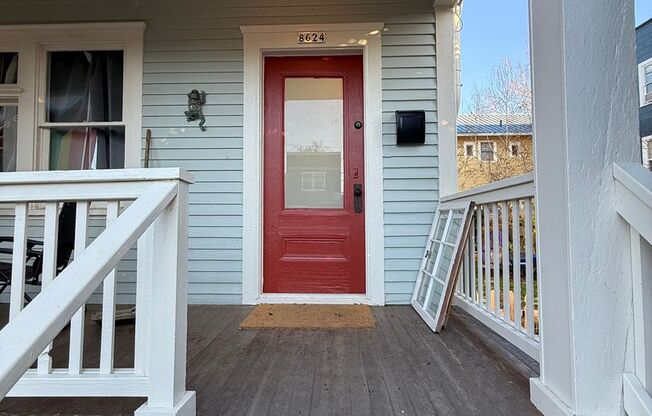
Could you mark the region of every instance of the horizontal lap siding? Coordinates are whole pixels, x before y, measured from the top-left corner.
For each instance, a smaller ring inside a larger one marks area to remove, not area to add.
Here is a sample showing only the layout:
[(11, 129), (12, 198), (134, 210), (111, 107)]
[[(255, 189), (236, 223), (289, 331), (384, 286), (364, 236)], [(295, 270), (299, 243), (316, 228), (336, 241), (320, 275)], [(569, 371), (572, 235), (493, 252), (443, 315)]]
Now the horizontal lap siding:
[[(242, 234), (243, 45), (239, 25), (365, 22), (384, 21), (387, 29), (382, 36), (382, 61), (386, 283), (387, 303), (404, 303), (408, 302), (438, 194), (437, 188), (436, 105), (434, 19), (430, 1), (332, 0), (329, 6), (308, 6), (303, 2), (286, 0), (275, 2), (276, 7), (260, 0), (179, 2), (166, 0), (135, 2), (124, 0), (102, 3), (68, 0), (59, 7), (42, 0), (9, 1), (17, 7), (6, 7), (7, 13), (0, 17), (0, 23), (79, 21), (141, 20), (146, 21), (143, 85), (143, 130), (150, 128), (153, 136), (149, 167), (181, 166), (194, 174), (197, 182), (190, 187), (190, 225), (189, 301), (197, 303), (241, 303)], [(395, 146), (395, 110), (427, 110), (427, 145), (400, 149)], [(187, 108), (187, 91), (198, 89), (207, 91), (206, 132), (201, 132), (195, 123), (186, 123), (183, 113)], [(135, 262), (127, 261), (121, 268), (119, 289), (125, 300), (133, 294)]]
[[(414, 21), (409, 24), (393, 24), (391, 17), (385, 20), (389, 30), (382, 37), (383, 49), (383, 138), (384, 160), (385, 258), (386, 303), (409, 303), (421, 258), (438, 198), (436, 86), (435, 44), (433, 15), (425, 14), (414, 17)], [(395, 110), (424, 110), (426, 114), (426, 144), (422, 146), (396, 147)]]

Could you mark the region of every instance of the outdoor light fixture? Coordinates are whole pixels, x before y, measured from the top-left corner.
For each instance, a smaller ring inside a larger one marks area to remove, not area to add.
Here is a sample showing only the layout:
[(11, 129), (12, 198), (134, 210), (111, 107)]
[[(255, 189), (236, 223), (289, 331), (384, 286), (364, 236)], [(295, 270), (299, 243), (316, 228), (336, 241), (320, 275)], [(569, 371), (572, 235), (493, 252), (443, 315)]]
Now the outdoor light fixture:
[(425, 143), (425, 111), (396, 111), (396, 123), (397, 145), (416, 145)]

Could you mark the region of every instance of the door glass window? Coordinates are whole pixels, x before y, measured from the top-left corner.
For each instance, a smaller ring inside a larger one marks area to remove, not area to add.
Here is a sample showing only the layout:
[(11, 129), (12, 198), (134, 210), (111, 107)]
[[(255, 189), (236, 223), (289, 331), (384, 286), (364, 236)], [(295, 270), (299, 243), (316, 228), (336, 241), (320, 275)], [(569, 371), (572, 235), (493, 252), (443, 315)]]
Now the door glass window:
[(285, 140), (284, 154), (285, 164), (285, 208), (343, 208), (343, 82), (341, 78), (285, 78), (284, 122)]

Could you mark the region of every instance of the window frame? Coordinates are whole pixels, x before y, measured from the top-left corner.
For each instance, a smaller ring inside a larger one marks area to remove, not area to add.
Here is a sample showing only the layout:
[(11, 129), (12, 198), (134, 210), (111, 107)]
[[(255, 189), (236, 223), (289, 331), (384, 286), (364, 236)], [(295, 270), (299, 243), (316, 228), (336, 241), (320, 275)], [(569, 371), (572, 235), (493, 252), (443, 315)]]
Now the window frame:
[[(125, 149), (124, 164), (125, 168), (135, 168), (141, 166), (142, 104), (143, 42), (145, 24), (141, 22), (118, 22), (108, 23), (49, 24), (39, 25), (0, 25), (0, 36), (3, 40), (0, 50), (17, 51), (19, 55), (18, 60), (18, 85), (13, 85), (14, 93), (18, 95), (18, 136), (16, 169), (20, 171), (49, 170), (49, 141), (42, 133), (52, 124), (62, 127), (62, 123), (45, 123), (45, 98), (47, 90), (47, 76), (48, 52), (59, 51), (99, 50), (122, 50), (124, 54), (123, 97), (123, 112), (122, 121), (117, 124), (125, 125)], [(0, 98), (4, 95), (7, 88), (0, 87)]]
[[(463, 155), (468, 158), (476, 157), (476, 147), (474, 142), (471, 142), (467, 141), (463, 143)], [(467, 152), (467, 147), (471, 146), (471, 155), (468, 155)]]
[[(521, 155), (521, 143), (517, 142), (510, 142), (508, 145), (508, 149), (509, 157), (514, 158), (520, 157)], [(515, 147), (517, 148), (517, 154), (515, 155), (512, 150), (514, 146)]]
[(652, 82), (648, 84), (645, 83), (645, 72), (648, 67), (652, 71), (652, 58), (651, 58), (638, 64), (639, 97), (640, 101), (640, 108), (648, 105), (652, 105), (652, 97), (648, 102), (645, 98), (646, 94), (645, 90), (647, 85), (652, 85)]
[[(302, 192), (326, 192), (326, 171), (301, 171), (301, 186), (300, 188)], [(304, 175), (310, 175), (309, 177), (312, 187), (310, 188), (304, 186)], [(320, 182), (323, 183), (323, 188), (318, 188), (315, 186), (317, 177), (321, 177)]]
[[(480, 162), (492, 163), (497, 161), (497, 145), (496, 141), (490, 140), (481, 140), (483, 141), (479, 141), (479, 145), (477, 155)], [(488, 143), (492, 144), (493, 150), (493, 156), (492, 160), (484, 160), (482, 157), (482, 144), (484, 143)]]

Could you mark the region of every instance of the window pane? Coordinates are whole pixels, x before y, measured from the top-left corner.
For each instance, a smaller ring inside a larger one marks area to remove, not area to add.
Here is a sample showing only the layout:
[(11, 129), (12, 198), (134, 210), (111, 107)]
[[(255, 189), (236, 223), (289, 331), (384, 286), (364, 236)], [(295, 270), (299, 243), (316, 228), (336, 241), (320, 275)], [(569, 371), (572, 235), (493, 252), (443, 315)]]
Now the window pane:
[(645, 78), (645, 83), (648, 84), (648, 83), (652, 83), (652, 65), (647, 65), (644, 70)]
[(50, 170), (108, 169), (115, 169), (124, 168), (125, 140), (124, 127), (116, 128), (66, 128), (50, 130)]
[(116, 121), (122, 121), (123, 73), (123, 51), (66, 51), (64, 52), (50, 52), (48, 56), (49, 62), (47, 108), (47, 121), (52, 122)]
[(17, 124), (17, 106), (13, 105), (0, 106), (0, 167), (2, 172), (15, 171), (16, 167)]
[(482, 142), (481, 145), (481, 160), (484, 161), (493, 161), (494, 159), (494, 144), (491, 142)]
[(0, 84), (17, 84), (18, 60), (18, 53), (14, 52), (0, 52)]
[(341, 78), (286, 78), (285, 83), (285, 208), (343, 208), (343, 83)]

